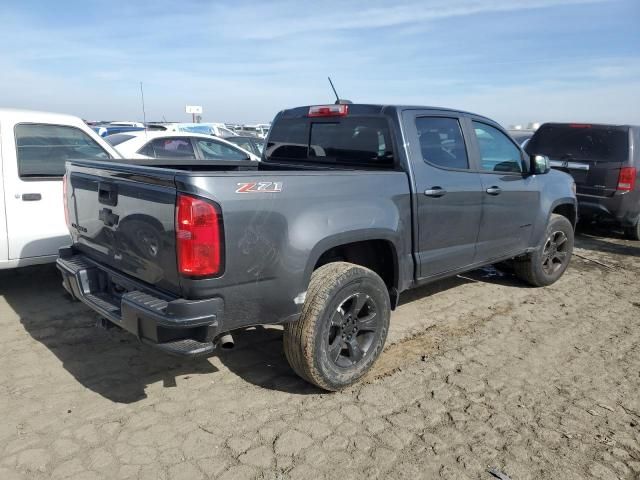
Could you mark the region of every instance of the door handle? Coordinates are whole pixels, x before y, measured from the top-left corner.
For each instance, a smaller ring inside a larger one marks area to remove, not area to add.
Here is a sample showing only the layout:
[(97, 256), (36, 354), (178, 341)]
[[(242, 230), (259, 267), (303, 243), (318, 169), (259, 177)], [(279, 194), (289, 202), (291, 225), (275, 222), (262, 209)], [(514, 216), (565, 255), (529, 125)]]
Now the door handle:
[(436, 198), (444, 196), (447, 192), (442, 188), (437, 186), (433, 187), (433, 188), (425, 190), (424, 194), (427, 196)]
[(499, 187), (495, 186), (493, 186), (486, 189), (486, 193), (492, 195), (499, 195), (502, 191)]
[(39, 193), (26, 193), (21, 195), (21, 199), (24, 201), (39, 201), (42, 199), (42, 195)]

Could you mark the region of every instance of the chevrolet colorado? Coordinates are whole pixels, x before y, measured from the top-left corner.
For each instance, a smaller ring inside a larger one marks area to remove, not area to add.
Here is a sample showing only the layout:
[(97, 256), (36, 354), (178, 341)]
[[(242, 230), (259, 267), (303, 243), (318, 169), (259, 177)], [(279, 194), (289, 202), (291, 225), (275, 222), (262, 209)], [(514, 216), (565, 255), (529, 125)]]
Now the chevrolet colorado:
[(575, 184), (568, 174), (550, 170), (546, 156), (528, 157), (498, 124), (482, 116), (443, 108), (339, 104), (284, 109), (276, 116), (260, 163), (182, 160), (136, 160), (113, 163), (86, 161), (68, 161), (65, 182), (65, 206), (73, 245), (61, 249), (58, 264), (67, 290), (102, 316), (165, 352), (190, 356), (210, 354), (221, 337), (234, 329), (260, 324), (284, 324), (284, 350), (291, 367), (306, 380), (326, 390), (339, 390), (362, 377), (381, 353), (389, 326), (390, 313), (403, 290), (499, 261), (511, 261), (516, 274), (533, 286), (551, 285), (563, 274), (570, 260), (576, 216)]

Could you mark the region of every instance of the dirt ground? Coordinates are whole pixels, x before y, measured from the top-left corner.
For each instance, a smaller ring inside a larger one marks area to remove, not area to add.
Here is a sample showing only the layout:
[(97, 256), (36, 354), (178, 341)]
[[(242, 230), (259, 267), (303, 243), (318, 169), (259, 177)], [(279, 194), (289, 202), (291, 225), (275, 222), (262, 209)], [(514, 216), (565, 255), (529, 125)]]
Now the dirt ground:
[(0, 273), (0, 478), (147, 479), (308, 479), (395, 478), (491, 479), (490, 467), (510, 479), (640, 479), (640, 244), (622, 240), (615, 232), (581, 232), (570, 269), (558, 283), (545, 289), (530, 289), (510, 276), (490, 267), (407, 293), (391, 320), (390, 344), (366, 381), (338, 394), (325, 394), (299, 380), (288, 367), (281, 348), (281, 328), (250, 329), (236, 335), (236, 349), (192, 362), (163, 356), (120, 331), (95, 328), (96, 316), (79, 303), (71, 303), (63, 293), (55, 267), (47, 266)]

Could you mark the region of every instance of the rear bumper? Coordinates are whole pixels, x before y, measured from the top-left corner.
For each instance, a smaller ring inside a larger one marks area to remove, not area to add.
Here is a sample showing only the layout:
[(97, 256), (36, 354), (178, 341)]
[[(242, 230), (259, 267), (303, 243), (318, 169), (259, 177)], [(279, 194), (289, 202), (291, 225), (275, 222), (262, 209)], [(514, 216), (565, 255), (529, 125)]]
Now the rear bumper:
[(195, 357), (210, 354), (214, 348), (214, 340), (218, 335), (224, 304), (222, 298), (214, 298), (202, 300), (187, 300), (179, 298), (173, 298), (111, 270), (68, 248), (62, 248), (56, 265), (62, 274), (63, 286), (71, 295), (114, 324), (135, 335), (143, 342), (174, 355)]
[(592, 195), (578, 194), (579, 214), (580, 218), (612, 220), (625, 227), (630, 227), (636, 225), (640, 216), (640, 192), (635, 192), (616, 193), (610, 197), (603, 197)]

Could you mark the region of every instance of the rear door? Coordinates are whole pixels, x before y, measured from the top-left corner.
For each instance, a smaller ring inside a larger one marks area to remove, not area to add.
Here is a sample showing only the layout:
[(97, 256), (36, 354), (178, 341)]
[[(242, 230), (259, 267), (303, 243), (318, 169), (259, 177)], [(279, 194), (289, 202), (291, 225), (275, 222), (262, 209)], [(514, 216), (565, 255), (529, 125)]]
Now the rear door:
[(623, 166), (630, 166), (629, 127), (583, 124), (543, 124), (536, 133), (527, 146), (527, 151), (533, 154), (547, 155), (550, 159), (552, 167), (566, 172), (572, 175), (575, 180), (578, 193), (606, 197), (611, 196), (616, 192), (620, 170)]
[(88, 135), (80, 129), (72, 126), (46, 124), (42, 123), (18, 123), (12, 128), (2, 128), (4, 194), (8, 236), (8, 252), (10, 260), (57, 255), (59, 248), (70, 243), (68, 230), (65, 224), (62, 197), (62, 177), (65, 171), (65, 161), (71, 159), (107, 159), (111, 156)]
[(473, 263), (482, 210), (482, 186), (479, 174), (472, 169), (466, 147), (468, 141), (463, 134), (461, 118), (450, 112), (444, 115), (438, 112), (409, 110), (402, 113), (408, 136), (415, 185), (418, 226), (418, 245), (417, 252), (420, 271), (419, 276), (424, 278), (463, 268)]
[(482, 222), (479, 231), (475, 262), (488, 262), (513, 254), (521, 253), (528, 247), (535, 218), (538, 213), (539, 193), (536, 176), (528, 175), (523, 152), (510, 136), (496, 126), (481, 119), (469, 119), (467, 124), (473, 132), (474, 141), (472, 150), (480, 175), (482, 186)]

